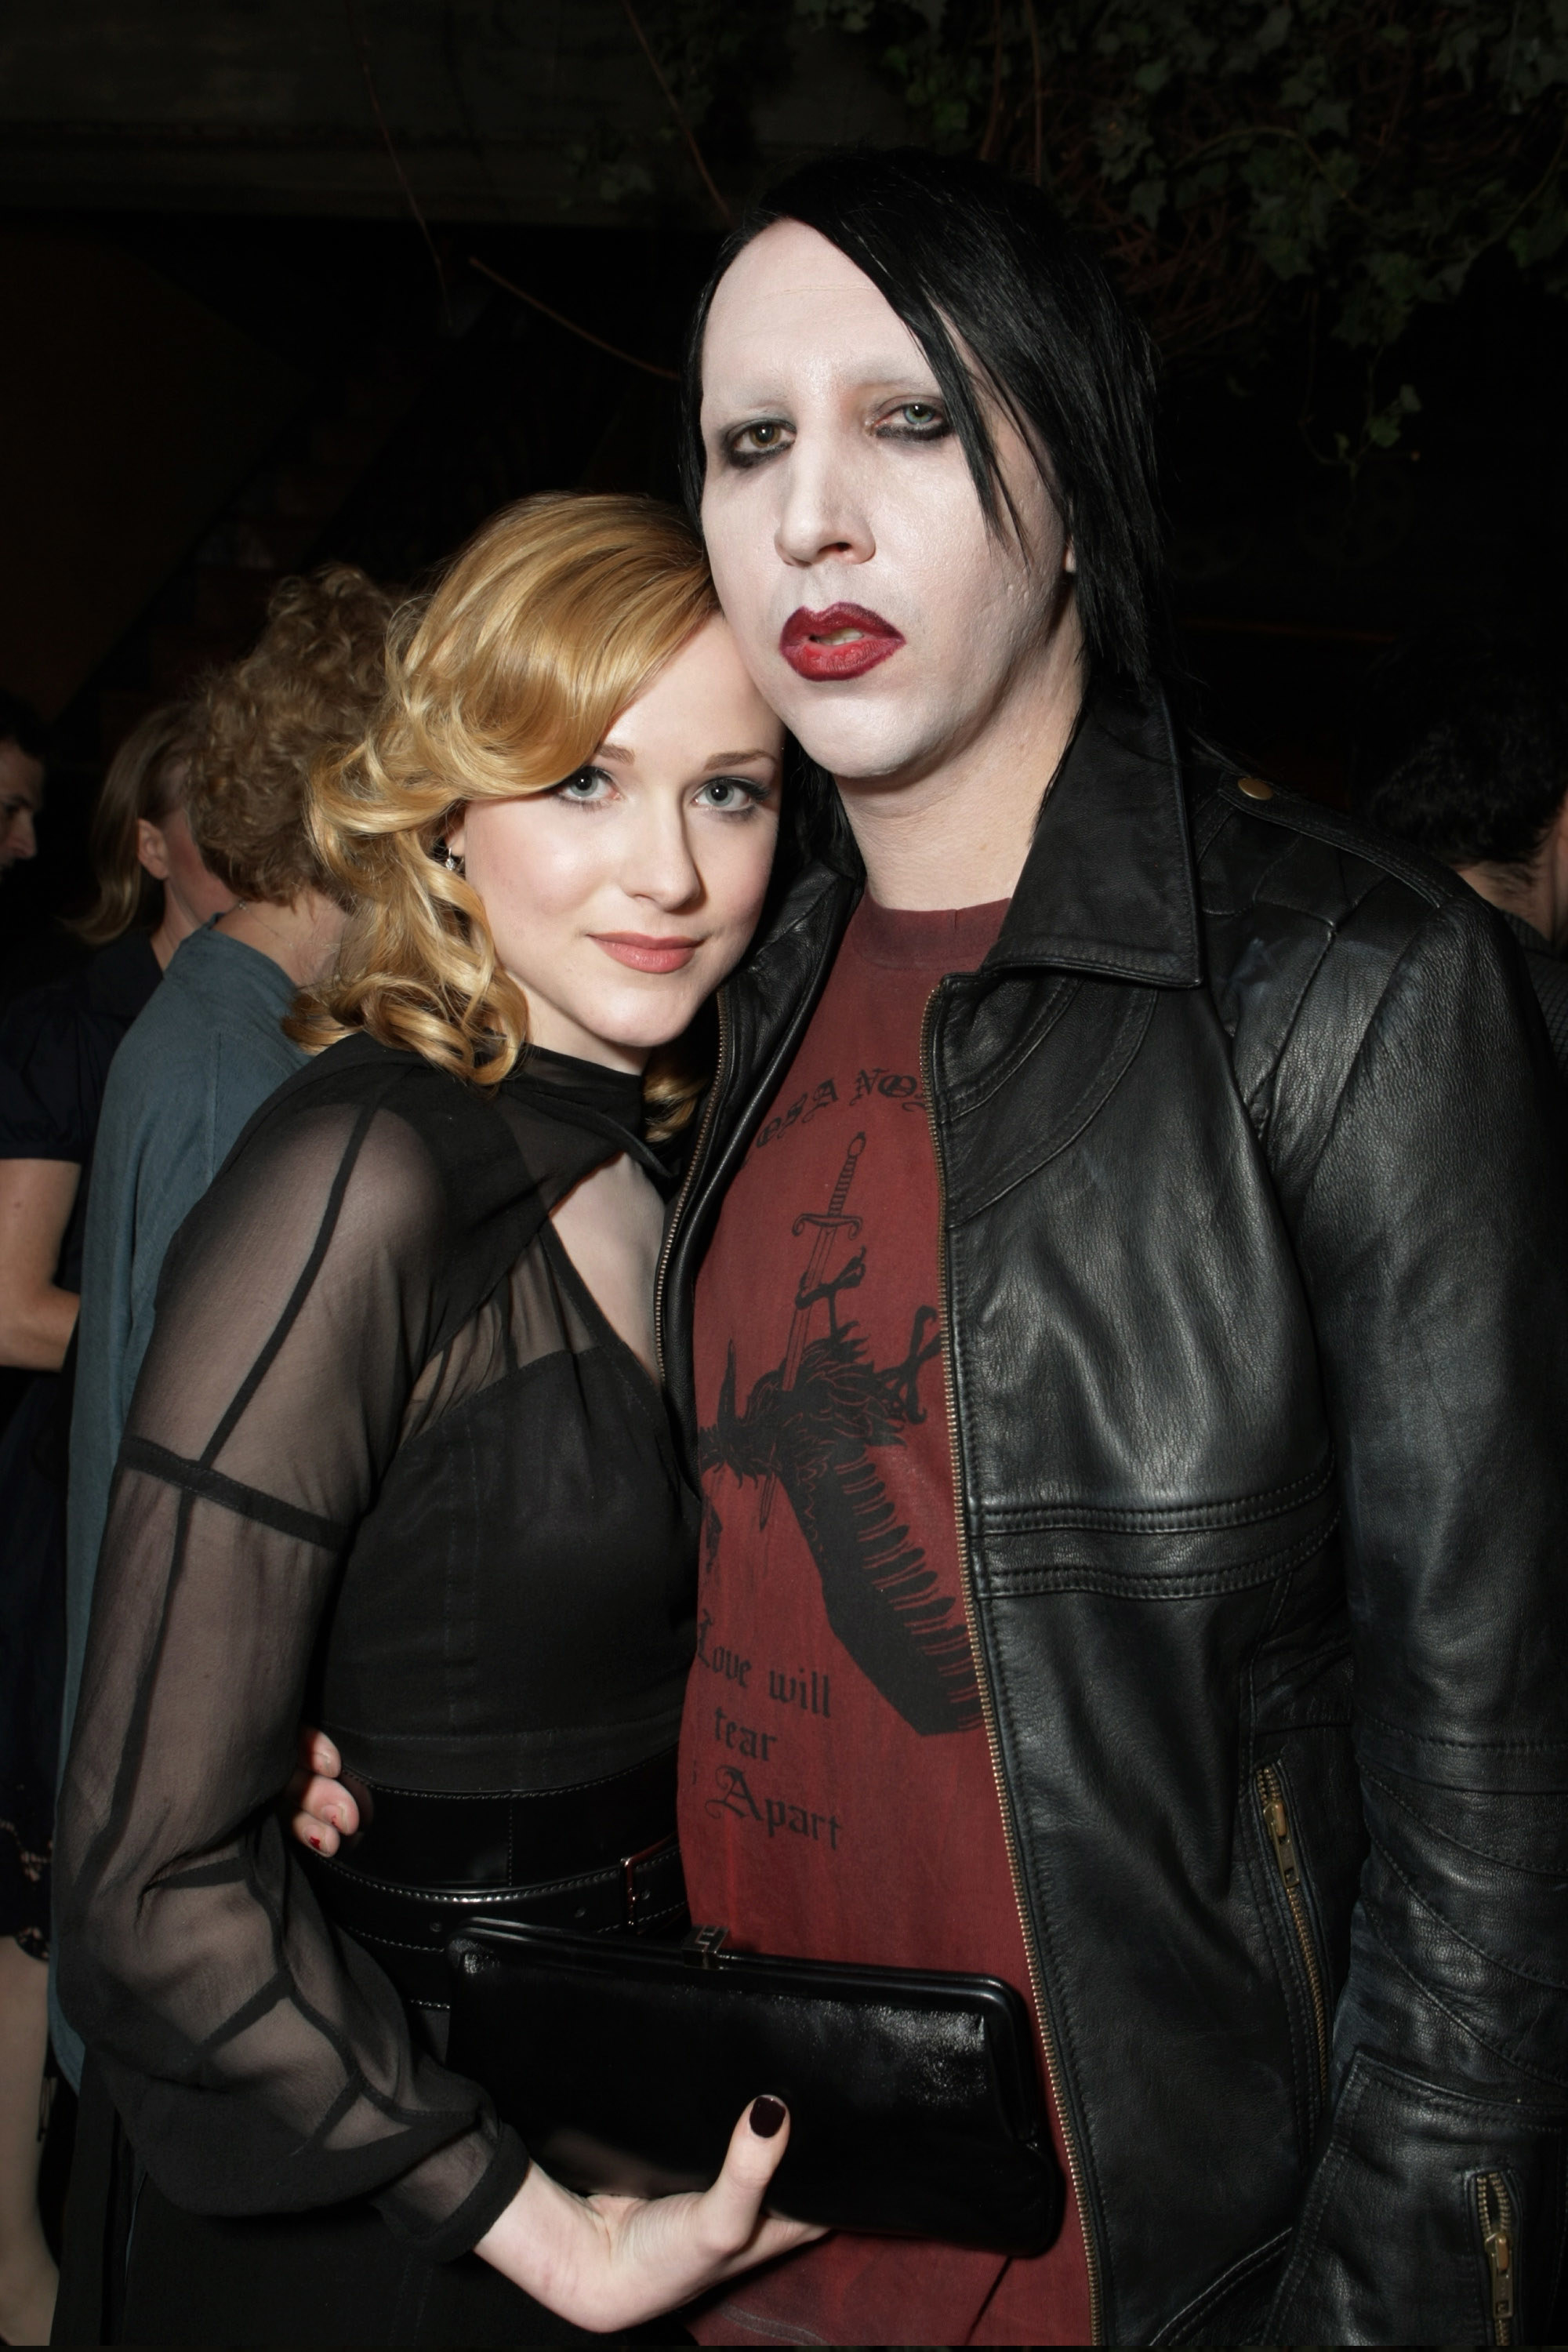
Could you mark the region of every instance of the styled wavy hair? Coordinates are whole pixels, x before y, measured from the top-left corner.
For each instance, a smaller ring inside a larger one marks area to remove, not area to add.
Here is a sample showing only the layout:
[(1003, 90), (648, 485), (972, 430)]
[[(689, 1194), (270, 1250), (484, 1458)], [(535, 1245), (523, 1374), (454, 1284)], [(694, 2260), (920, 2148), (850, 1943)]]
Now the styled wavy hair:
[(209, 678), (196, 702), (196, 740), (185, 805), (191, 830), (207, 866), (241, 900), (285, 905), (308, 887), (336, 897), (339, 886), (316, 852), (306, 814), (310, 772), (322, 752), (359, 739), (384, 691), (386, 635), (395, 607), (391, 596), (353, 565), (332, 562), (308, 577), (287, 577), (273, 591), (262, 633), (249, 655)]
[(68, 927), (94, 947), (106, 945), (134, 926), (152, 930), (162, 919), (163, 887), (140, 864), (138, 824), (143, 819), (161, 825), (183, 803), (188, 782), (188, 764), (197, 731), (195, 715), (187, 704), (161, 707), (143, 717), (127, 734), (110, 761), (94, 807), (89, 839), (90, 858), (98, 894), (87, 914)]
[[(524, 994), (500, 966), (479, 893), (442, 862), (447, 829), (464, 803), (513, 798), (552, 788), (589, 761), (620, 713), (719, 607), (700, 541), (679, 514), (648, 499), (614, 495), (548, 494), (523, 499), (493, 517), (463, 549), (425, 603), (405, 608), (392, 635), (384, 700), (360, 742), (317, 763), (310, 815), (314, 851), (351, 913), (332, 979), (299, 999), (289, 1033), (312, 1052), (360, 1029), (479, 1087), (495, 1086), (512, 1070), (529, 1037)], [(674, 1131), (699, 1089), (669, 1055), (658, 1055), (644, 1081), (652, 1133)]]

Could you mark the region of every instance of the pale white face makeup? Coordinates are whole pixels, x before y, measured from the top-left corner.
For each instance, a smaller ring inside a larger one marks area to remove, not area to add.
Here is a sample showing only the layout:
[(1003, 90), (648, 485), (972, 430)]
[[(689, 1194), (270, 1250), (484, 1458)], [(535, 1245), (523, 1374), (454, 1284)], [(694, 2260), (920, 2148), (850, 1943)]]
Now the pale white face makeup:
[(841, 780), (916, 777), (959, 757), (989, 728), (1021, 684), (1063, 652), (1058, 639), (1077, 626), (1064, 584), (1073, 561), (1060, 518), (1027, 447), (1005, 418), (991, 419), (998, 456), (1022, 524), (1027, 555), (1010, 529), (989, 529), (932, 373), (913, 337), (872, 283), (836, 246), (797, 222), (779, 221), (742, 249), (716, 290), (703, 346), (704, 532), (721, 601), (755, 680), (811, 756)]
[(752, 681), (727, 623), (716, 617), (697, 633), (623, 713), (585, 769), (548, 793), (467, 803), (447, 835), (483, 905), (500, 961), (526, 993), (532, 1042), (552, 1050), (638, 1072), (654, 1048), (677, 1037), (744, 951), (763, 908), (777, 834), (783, 729)]

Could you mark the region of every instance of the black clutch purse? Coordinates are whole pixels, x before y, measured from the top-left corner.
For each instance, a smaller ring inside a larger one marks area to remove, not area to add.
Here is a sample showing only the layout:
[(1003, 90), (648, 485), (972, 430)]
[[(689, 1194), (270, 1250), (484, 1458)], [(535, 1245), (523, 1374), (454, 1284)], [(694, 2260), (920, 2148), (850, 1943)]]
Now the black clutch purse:
[(494, 1922), (474, 1925), (447, 1946), (453, 1978), (448, 2064), (483, 2084), (546, 2170), (573, 2188), (649, 2196), (710, 2185), (746, 2103), (766, 2092), (788, 2102), (792, 2135), (768, 2203), (789, 2217), (853, 2231), (923, 2238), (1020, 2256), (1043, 2252), (1059, 2230), (1063, 2196), (1023, 2000), (994, 1978), (832, 1965), (724, 1952), (721, 1929), (698, 1928), (683, 1948)]

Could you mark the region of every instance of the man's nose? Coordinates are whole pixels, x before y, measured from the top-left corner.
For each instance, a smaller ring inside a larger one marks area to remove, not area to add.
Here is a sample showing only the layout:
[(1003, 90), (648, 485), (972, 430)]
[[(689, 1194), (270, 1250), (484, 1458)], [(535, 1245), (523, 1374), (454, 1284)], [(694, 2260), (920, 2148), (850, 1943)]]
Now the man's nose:
[(33, 811), (25, 808), (17, 811), (13, 818), (5, 846), (15, 859), (31, 859), (36, 856), (37, 845)]
[(803, 436), (787, 454), (783, 469), (783, 504), (775, 533), (775, 547), (784, 562), (805, 568), (832, 556), (852, 562), (868, 561), (875, 551), (875, 540), (851, 464), (826, 439), (806, 441)]

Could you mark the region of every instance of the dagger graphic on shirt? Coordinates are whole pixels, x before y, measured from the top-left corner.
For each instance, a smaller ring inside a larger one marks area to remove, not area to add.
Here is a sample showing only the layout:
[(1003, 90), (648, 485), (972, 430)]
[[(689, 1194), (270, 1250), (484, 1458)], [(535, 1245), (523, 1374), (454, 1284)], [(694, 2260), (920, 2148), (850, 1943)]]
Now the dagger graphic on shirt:
[[(852, 1239), (861, 1231), (861, 1219), (845, 1213), (845, 1206), (867, 1139), (863, 1131), (851, 1139), (826, 1212), (803, 1212), (791, 1229), (797, 1238), (809, 1227), (817, 1228), (810, 1257), (799, 1285), (787, 1342), (780, 1394), (788, 1394), (795, 1386), (806, 1346), (812, 1312), (837, 1234), (847, 1232)], [(777, 1480), (776, 1471), (768, 1472), (759, 1508), (759, 1530), (768, 1524)]]

